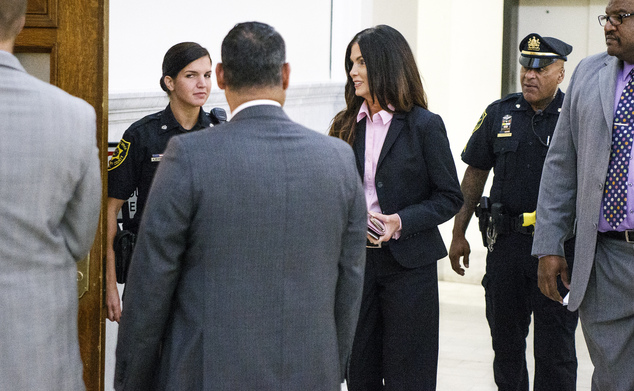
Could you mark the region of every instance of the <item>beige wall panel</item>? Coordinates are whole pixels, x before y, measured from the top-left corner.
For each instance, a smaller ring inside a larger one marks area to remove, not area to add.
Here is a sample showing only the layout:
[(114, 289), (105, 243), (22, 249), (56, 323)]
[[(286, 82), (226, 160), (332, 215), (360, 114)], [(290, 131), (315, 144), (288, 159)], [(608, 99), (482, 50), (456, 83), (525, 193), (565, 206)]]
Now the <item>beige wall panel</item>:
[[(450, 0), (439, 2), (420, 0), (418, 14), (417, 61), (422, 74), (430, 105), (430, 110), (441, 115), (445, 123), (460, 180), (467, 166), (460, 160), (460, 154), (471, 134), (481, 114), (488, 104), (500, 97), (501, 80), (503, 12), (503, 0)], [(442, 280), (479, 283), (484, 273), (486, 252), (482, 244), (476, 221), (474, 218), (467, 231), (467, 238), (471, 245), (471, 265), (466, 276), (462, 277), (454, 273), (447, 257), (439, 262), (439, 275)], [(451, 231), (453, 219), (439, 227), (448, 248), (451, 241)]]

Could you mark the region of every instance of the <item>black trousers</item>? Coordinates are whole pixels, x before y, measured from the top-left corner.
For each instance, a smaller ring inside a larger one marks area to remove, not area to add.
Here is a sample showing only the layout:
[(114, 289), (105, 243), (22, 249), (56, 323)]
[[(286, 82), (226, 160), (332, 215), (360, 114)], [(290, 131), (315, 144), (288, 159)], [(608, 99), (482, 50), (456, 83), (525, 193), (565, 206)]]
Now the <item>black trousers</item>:
[(355, 336), (347, 379), (349, 391), (364, 391), (383, 390), (404, 391), (413, 390), (420, 391), (435, 390), (438, 360), (438, 343), (439, 313), (437, 267), (436, 263), (418, 268), (408, 269), (401, 266), (391, 254), (388, 248), (368, 249), (367, 253), (364, 288), (359, 320)]
[[(571, 312), (559, 303), (551, 300), (541, 293), (537, 284), (537, 274), (538, 260), (531, 256), (532, 237), (516, 233), (513, 233), (498, 238), (493, 251), (488, 253), (486, 271), (482, 284), (485, 288), (486, 302), (486, 315), (491, 330), (492, 342), (495, 355), (493, 367), (495, 380), (499, 391), (529, 391), (529, 382), (526, 361), (526, 341), (532, 314), (534, 318), (534, 350), (535, 364), (534, 391), (575, 391), (577, 364), (575, 345), (575, 331), (578, 319), (578, 312)], [(559, 279), (559, 289), (563, 298), (567, 292)], [(567, 257), (572, 250), (572, 246), (567, 246)]]

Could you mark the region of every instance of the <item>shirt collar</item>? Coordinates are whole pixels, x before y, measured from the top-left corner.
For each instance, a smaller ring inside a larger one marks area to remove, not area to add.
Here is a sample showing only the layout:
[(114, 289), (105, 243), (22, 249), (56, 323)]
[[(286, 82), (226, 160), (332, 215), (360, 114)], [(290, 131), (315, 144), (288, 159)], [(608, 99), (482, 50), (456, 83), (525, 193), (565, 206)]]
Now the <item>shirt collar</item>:
[(13, 68), (20, 71), (25, 72), (24, 68), (23, 67), (15, 55), (9, 52), (4, 51), (0, 49), (0, 65), (1, 65)]
[[(364, 101), (361, 107), (357, 116), (357, 122), (360, 122), (363, 118), (370, 117), (370, 113), (366, 101)], [(381, 117), (382, 124), (386, 124), (391, 121), (393, 117), (393, 113), (391, 113), (385, 110), (380, 110), (377, 114)], [(390, 104), (388, 104), (388, 108), (394, 112), (394, 107)]]
[(248, 101), (240, 105), (231, 112), (232, 117), (234, 116), (241, 111), (249, 107), (255, 106), (258, 105), (269, 105), (276, 106), (281, 108), (283, 106), (278, 102), (273, 100), (265, 99), (258, 99), (254, 100)]
[(634, 69), (634, 65), (624, 61), (623, 64), (623, 70), (622, 70), (620, 75), (619, 76), (623, 82), (628, 82), (628, 76), (631, 70)]
[[(164, 133), (174, 129), (179, 129), (182, 133), (189, 132), (182, 127), (175, 118), (170, 105), (168, 105), (161, 115), (160, 120), (160, 124), (161, 122), (159, 133)], [(199, 114), (197, 122), (194, 126), (190, 131), (200, 130), (211, 126), (211, 120), (201, 107)]]

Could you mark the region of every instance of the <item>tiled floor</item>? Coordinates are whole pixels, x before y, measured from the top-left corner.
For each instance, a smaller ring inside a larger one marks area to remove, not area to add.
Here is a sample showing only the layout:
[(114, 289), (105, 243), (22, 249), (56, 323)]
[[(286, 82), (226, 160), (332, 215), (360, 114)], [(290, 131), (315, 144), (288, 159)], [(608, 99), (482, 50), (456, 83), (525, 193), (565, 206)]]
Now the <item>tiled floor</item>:
[[(489, 329), (485, 318), (484, 293), (481, 285), (439, 281), (441, 310), (440, 325), (440, 348), (438, 378), (438, 391), (496, 391), (491, 368), (493, 357)], [(577, 391), (589, 391), (593, 367), (590, 361), (579, 325), (577, 332), (578, 378)], [(106, 390), (112, 390), (112, 383), (114, 363), (114, 347), (116, 343), (116, 324), (107, 321), (106, 362)], [(529, 335), (527, 357), (532, 382), (533, 363), (532, 358), (532, 337)], [(343, 384), (342, 391), (348, 390)]]
[[(496, 390), (492, 372), (493, 353), (488, 325), (485, 318), (484, 289), (479, 285), (448, 282), (439, 282), (441, 308), (440, 323), (440, 346), (438, 380), (438, 391), (491, 391)], [(580, 325), (576, 335), (577, 339), (578, 374), (577, 391), (590, 391), (591, 378), (593, 367), (590, 361)], [(534, 367), (532, 345), (532, 329), (527, 342), (527, 358), (531, 384)]]

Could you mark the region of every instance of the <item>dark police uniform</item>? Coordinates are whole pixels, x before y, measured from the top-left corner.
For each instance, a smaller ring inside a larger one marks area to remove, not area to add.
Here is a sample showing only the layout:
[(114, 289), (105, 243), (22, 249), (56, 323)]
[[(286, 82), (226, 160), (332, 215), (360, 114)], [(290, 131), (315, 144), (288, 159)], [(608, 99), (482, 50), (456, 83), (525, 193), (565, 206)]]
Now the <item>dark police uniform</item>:
[[(539, 291), (537, 283), (538, 260), (531, 256), (532, 232), (522, 229), (516, 229), (510, 224), (498, 236), (492, 251), (488, 252), (486, 270), (482, 283), (485, 289), (487, 318), (490, 327), (495, 354), (494, 365), (495, 378), (500, 390), (528, 390), (528, 377), (525, 357), (526, 341), (532, 312), (535, 320), (534, 344), (536, 361), (535, 390), (575, 390), (577, 364), (574, 335), (577, 323), (577, 313), (570, 312), (559, 303), (549, 299)], [(555, 98), (545, 110), (535, 112), (520, 92), (512, 94), (489, 105), (481, 117), (462, 155), (462, 160), (469, 165), (482, 170), (494, 169), (494, 177), (490, 195), (491, 203), (501, 203), (508, 218), (513, 219), (525, 212), (533, 212), (536, 208), (542, 169), (563, 101), (564, 95), (559, 89)], [(575, 244), (570, 239), (566, 244), (566, 253), (570, 267)], [(562, 297), (566, 294), (563, 284), (559, 281)]]
[[(137, 190), (136, 211), (133, 218), (123, 220), (123, 229), (137, 232), (152, 180), (170, 138), (176, 135), (188, 132), (176, 120), (169, 105), (164, 110), (147, 116), (134, 123), (126, 130), (109, 163), (108, 172), (108, 197), (126, 200)], [(201, 109), (197, 123), (190, 131), (201, 130), (225, 121), (226, 117), (224, 110), (215, 108), (210, 114)]]

